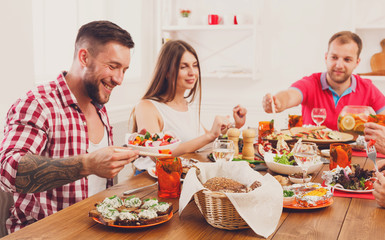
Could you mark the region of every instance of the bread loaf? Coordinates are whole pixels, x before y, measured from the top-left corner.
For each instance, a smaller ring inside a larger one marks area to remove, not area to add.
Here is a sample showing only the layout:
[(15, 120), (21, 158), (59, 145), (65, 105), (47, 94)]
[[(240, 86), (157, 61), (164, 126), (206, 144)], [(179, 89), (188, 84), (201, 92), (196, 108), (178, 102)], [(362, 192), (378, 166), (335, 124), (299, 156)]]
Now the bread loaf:
[(249, 188), (243, 184), (240, 183), (232, 179), (221, 177), (215, 177), (210, 179), (202, 186), (212, 191), (222, 192), (229, 193), (245, 193), (251, 191), (260, 186), (262, 184), (258, 181), (256, 181), (251, 184)]

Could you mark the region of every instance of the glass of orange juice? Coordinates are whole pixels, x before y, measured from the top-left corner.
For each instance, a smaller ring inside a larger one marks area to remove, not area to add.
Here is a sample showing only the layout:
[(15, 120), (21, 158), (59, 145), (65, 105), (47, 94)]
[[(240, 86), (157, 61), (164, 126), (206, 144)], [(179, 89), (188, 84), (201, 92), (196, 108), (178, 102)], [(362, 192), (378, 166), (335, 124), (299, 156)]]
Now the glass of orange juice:
[(302, 117), (301, 115), (289, 115), (288, 126), (289, 130), (290, 129), (294, 127), (302, 127), (303, 124)]
[(258, 127), (258, 143), (260, 143), (262, 142), (262, 138), (264, 138), (268, 135), (274, 132), (274, 120), (270, 120), (272, 121), (260, 121)]
[(177, 157), (160, 157), (156, 159), (156, 168), (158, 179), (158, 196), (161, 198), (179, 198), (181, 191), (181, 184), (180, 180), (182, 172), (182, 166), (181, 159)]
[(351, 145), (347, 144), (339, 143), (332, 143), (334, 144), (330, 144), (330, 160), (329, 169), (331, 170), (337, 167), (337, 165), (343, 168), (347, 166), (351, 167), (351, 163), (352, 151)]

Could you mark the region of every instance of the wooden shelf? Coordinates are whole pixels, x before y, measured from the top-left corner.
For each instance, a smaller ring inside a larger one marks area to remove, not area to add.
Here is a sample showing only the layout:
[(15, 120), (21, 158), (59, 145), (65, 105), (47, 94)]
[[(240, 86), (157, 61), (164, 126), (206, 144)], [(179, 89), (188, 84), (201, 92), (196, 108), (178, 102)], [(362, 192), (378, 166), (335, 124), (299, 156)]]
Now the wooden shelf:
[(377, 25), (378, 26), (374, 26), (368, 25), (370, 26), (358, 26), (354, 28), (357, 30), (385, 30), (385, 26), (381, 26)]
[(199, 30), (197, 31), (206, 30), (254, 30), (255, 26), (250, 24), (251, 25), (171, 25), (163, 26), (162, 29), (164, 31), (190, 31)]
[(385, 76), (371, 76), (368, 75), (364, 76), (360, 76), (363, 78), (367, 78), (373, 81), (385, 81)]

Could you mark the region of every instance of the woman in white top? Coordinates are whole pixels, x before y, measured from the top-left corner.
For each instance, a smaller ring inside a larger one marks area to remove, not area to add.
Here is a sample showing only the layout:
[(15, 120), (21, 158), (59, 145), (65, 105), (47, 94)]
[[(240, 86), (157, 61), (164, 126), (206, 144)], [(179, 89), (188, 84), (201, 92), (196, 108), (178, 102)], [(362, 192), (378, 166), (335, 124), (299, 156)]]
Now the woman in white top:
[[(201, 78), (200, 67), (198, 57), (194, 49), (186, 42), (179, 40), (171, 40), (164, 44), (160, 52), (152, 80), (145, 94), (135, 109), (134, 131), (145, 129), (151, 133), (171, 131), (175, 133), (183, 142), (173, 151), (173, 155), (178, 156), (188, 152), (194, 152), (214, 140), (220, 135), (222, 131), (226, 131), (230, 124), (228, 117), (216, 116), (210, 131), (200, 127), (201, 87)], [(246, 118), (246, 109), (238, 105), (233, 110), (233, 115), (235, 122), (235, 127), (239, 128), (244, 125)], [(190, 105), (196, 97), (198, 97), (198, 110), (196, 115)]]

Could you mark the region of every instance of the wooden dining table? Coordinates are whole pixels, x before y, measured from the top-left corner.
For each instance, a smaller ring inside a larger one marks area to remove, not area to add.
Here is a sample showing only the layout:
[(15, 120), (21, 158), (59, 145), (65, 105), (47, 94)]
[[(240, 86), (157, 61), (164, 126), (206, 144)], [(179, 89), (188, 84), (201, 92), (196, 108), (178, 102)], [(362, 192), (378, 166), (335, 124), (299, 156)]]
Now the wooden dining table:
[[(138, 175), (130, 177), (125, 181), (62, 210), (3, 238), (4, 240), (9, 239), (147, 239), (218, 239), (222, 240), (229, 239), (264, 239), (250, 229), (234, 230), (224, 230), (213, 227), (206, 222), (193, 200), (184, 209), (183, 214), (179, 217), (179, 199), (159, 199), (163, 201), (171, 202), (174, 206), (173, 211), (174, 216), (168, 221), (158, 225), (145, 228), (119, 228), (106, 226), (98, 223), (88, 216), (88, 212), (93, 209), (96, 202), (102, 202), (104, 198), (116, 195), (122, 196), (123, 191), (151, 184), (157, 180), (145, 172)], [(279, 222), (275, 230), (267, 239), (352, 239), (385, 239), (385, 209), (378, 206), (375, 200), (345, 197), (334, 197), (334, 203), (328, 207), (317, 209), (283, 209)], [(144, 198), (157, 197), (157, 187), (154, 186), (134, 193), (137, 197)], [(373, 169), (373, 162), (363, 157), (352, 157), (352, 164), (359, 164), (366, 169)], [(206, 152), (183, 155), (187, 158), (194, 158), (204, 162), (209, 161)], [(313, 175), (312, 182), (321, 182), (322, 171), (328, 170), (328, 164), (324, 164), (321, 170)], [(264, 173), (276, 174), (269, 171), (260, 173)]]

